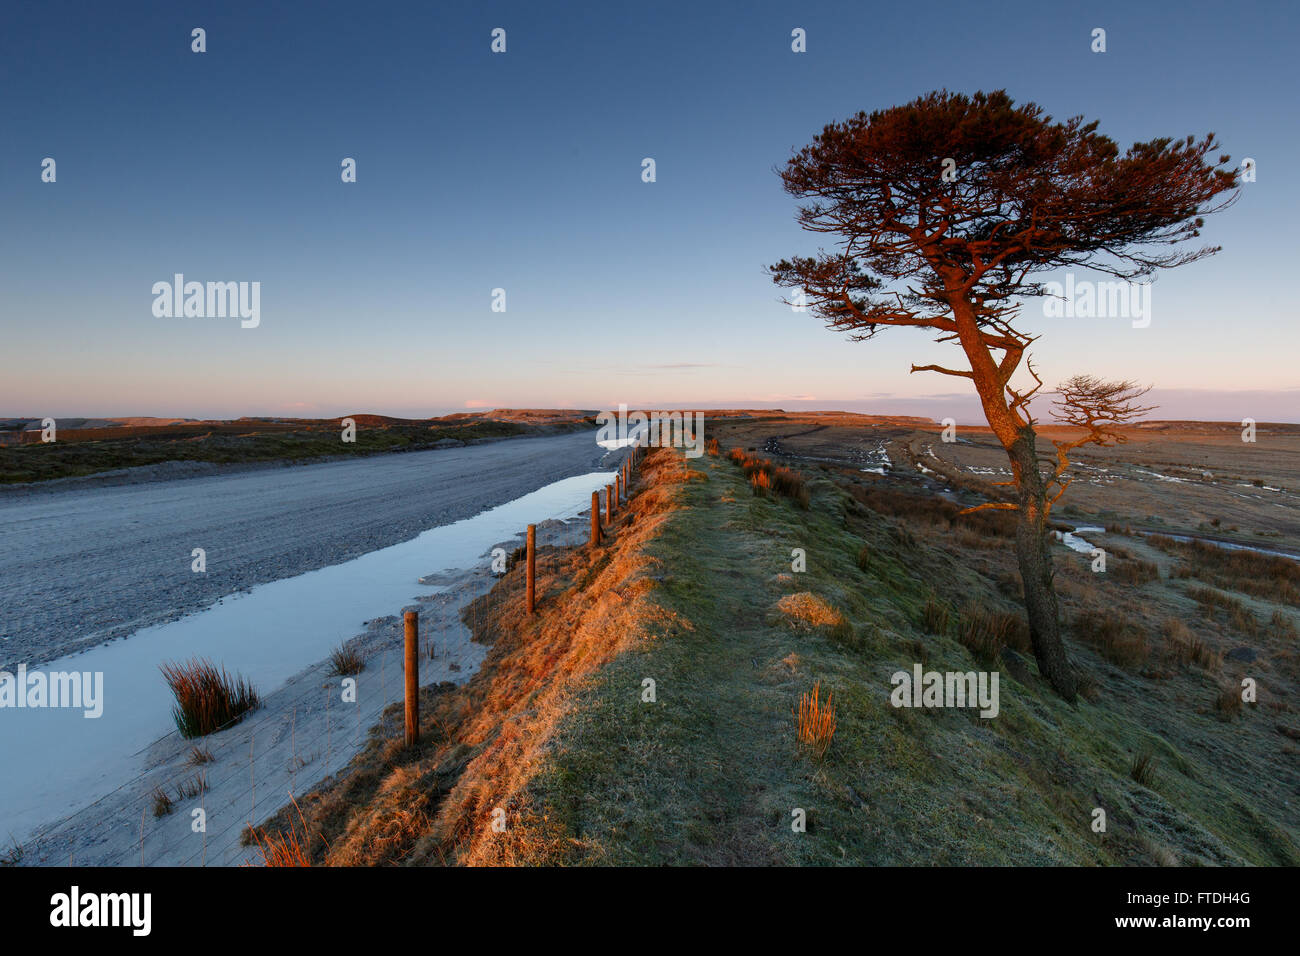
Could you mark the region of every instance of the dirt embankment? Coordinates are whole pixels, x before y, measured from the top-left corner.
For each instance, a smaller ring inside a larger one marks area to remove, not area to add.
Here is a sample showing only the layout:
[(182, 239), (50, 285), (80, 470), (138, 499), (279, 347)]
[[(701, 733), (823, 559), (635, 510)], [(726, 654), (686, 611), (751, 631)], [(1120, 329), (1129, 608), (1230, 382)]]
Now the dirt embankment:
[(509, 864), (553, 855), (549, 842), (566, 840), (564, 833), (532, 813), (520, 796), (541, 764), (558, 722), (572, 710), (575, 692), (594, 673), (624, 650), (679, 625), (674, 616), (645, 597), (662, 569), (644, 550), (673, 508), (674, 486), (691, 476), (680, 455), (655, 450), (639, 461), (631, 500), (606, 527), (600, 545), (569, 549), (539, 549), (537, 586), (538, 612), (531, 618), (519, 613), (525, 584), (522, 562), (516, 564), (491, 593), (473, 603), (463, 615), (478, 640), (492, 644), (482, 667), (468, 685), (425, 688), (421, 704), (421, 742), (408, 749), (401, 739), (375, 738), (341, 778), (281, 812), (266, 828), (270, 833), (295, 831), (314, 863), (331, 865), (428, 864)]

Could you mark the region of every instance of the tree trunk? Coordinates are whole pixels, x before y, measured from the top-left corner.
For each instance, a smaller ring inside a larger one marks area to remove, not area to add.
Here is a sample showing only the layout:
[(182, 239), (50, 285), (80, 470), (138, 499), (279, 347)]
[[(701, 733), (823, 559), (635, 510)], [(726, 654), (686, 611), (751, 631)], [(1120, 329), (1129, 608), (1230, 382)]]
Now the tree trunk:
[(1070, 702), (1075, 700), (1078, 688), (1078, 676), (1068, 657), (1061, 634), (1059, 603), (1054, 587), (1054, 574), (1050, 552), (1047, 523), (1046, 484), (1039, 470), (1035, 447), (1035, 437), (1031, 428), (1025, 428), (1009, 452), (1017, 471), (1020, 498), (1016, 534), (1016, 552), (1024, 590), (1025, 603), (1031, 639), (1039, 670), (1061, 697)]
[(988, 423), (1010, 458), (1019, 497), (1016, 550), (1024, 591), (1030, 635), (1040, 672), (1062, 698), (1072, 703), (1077, 697), (1078, 677), (1066, 653), (1061, 634), (1059, 606), (1055, 590), (1047, 533), (1047, 483), (1040, 471), (1032, 422), (1024, 420), (1007, 402), (1006, 384), (1023, 351), (1009, 351), (1001, 367), (995, 363), (979, 328), (977, 317), (961, 286), (965, 277), (955, 268), (942, 276), (948, 288), (953, 290), (949, 297), (961, 345), (970, 362), (971, 374)]

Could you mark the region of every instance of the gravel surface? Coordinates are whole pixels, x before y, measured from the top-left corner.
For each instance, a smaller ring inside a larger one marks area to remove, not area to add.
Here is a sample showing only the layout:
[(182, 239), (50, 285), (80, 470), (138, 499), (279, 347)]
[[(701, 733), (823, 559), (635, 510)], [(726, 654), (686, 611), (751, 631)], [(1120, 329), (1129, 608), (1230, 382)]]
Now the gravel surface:
[[(0, 493), (0, 669), (22, 662), (34, 665), (204, 608), (226, 595), (330, 565), (406, 540), (429, 528), (467, 518), (561, 479), (599, 469), (604, 453), (590, 432), (567, 435), (507, 440), (466, 447), (374, 456), (359, 460), (275, 466), (160, 481), (159, 468), (143, 468), (133, 483), (71, 484)], [(195, 547), (206, 551), (206, 573), (191, 570)]]

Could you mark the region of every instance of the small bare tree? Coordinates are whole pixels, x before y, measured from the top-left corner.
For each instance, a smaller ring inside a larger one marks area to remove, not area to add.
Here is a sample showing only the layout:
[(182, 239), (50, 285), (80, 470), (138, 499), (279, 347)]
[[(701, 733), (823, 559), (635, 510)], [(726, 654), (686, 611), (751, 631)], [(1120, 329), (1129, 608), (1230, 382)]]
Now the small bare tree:
[(1138, 420), (1158, 406), (1140, 406), (1137, 401), (1150, 390), (1150, 386), (1141, 387), (1131, 381), (1103, 381), (1091, 375), (1079, 374), (1058, 385), (1052, 407), (1055, 419), (1061, 423), (1085, 429), (1084, 436), (1070, 440), (1052, 440), (1056, 453), (1056, 463), (1047, 481), (1058, 489), (1047, 498), (1047, 511), (1061, 498), (1072, 479), (1065, 476), (1070, 463), (1069, 453), (1090, 443), (1103, 447), (1126, 442), (1128, 438), (1119, 429)]

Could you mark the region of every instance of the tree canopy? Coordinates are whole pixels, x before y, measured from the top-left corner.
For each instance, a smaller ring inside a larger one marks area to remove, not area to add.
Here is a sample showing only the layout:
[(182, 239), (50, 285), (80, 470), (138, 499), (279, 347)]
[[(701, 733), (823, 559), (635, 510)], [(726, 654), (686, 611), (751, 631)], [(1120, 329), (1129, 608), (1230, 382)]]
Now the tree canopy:
[(769, 268), (777, 284), (803, 290), (830, 326), (863, 340), (890, 326), (923, 326), (956, 338), (955, 296), (969, 304), (986, 345), (1006, 350), (1005, 361), (1013, 371), (1030, 339), (1010, 325), (1021, 297), (1045, 294), (1034, 274), (1076, 265), (1132, 280), (1212, 254), (1218, 247), (1172, 248), (1199, 236), (1204, 216), (1232, 200), (1214, 201), (1237, 182), (1226, 155), (1208, 159), (1219, 148), (1214, 136), (1152, 139), (1121, 152), (1115, 142), (1078, 116), (1058, 123), (1034, 103), (1018, 105), (1002, 90), (968, 96), (939, 90), (905, 104), (831, 124), (792, 157), (780, 174), (786, 191), (802, 200), (796, 218), (806, 230), (839, 236), (836, 250), (781, 261)]

